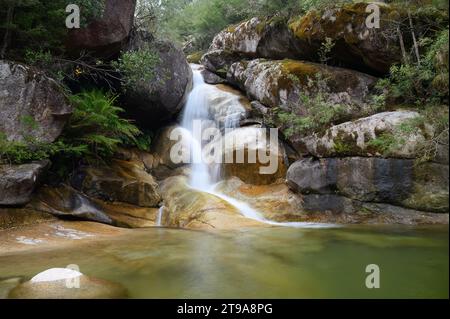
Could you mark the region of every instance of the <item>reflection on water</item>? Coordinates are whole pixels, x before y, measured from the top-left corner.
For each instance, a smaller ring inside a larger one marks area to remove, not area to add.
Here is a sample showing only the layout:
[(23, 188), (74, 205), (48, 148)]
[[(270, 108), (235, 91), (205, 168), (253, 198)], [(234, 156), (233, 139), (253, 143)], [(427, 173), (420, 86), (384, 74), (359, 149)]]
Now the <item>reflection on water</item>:
[[(166, 229), (153, 229), (137, 230), (130, 236), (99, 242), (92, 242), (73, 250), (47, 251), (0, 257), (0, 277), (24, 276), (30, 278), (45, 269), (75, 264), (80, 265), (80, 271), (88, 275), (121, 283), (127, 288), (133, 298), (350, 298), (430, 298), (448, 298), (449, 285), (448, 280), (448, 227), (423, 228), (359, 226), (334, 229), (303, 229), (281, 228), (253, 229), (230, 232), (211, 233)], [(381, 289), (371, 291), (365, 287), (365, 269), (368, 264), (377, 264), (381, 269)]]

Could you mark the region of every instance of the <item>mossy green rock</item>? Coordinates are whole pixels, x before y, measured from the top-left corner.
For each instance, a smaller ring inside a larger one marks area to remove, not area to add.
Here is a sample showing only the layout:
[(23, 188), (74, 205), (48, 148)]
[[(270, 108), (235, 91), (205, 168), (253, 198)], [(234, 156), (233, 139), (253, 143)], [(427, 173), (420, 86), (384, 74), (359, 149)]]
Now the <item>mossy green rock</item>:
[(273, 60), (257, 59), (249, 62), (245, 61), (236, 63), (231, 66), (227, 76), (228, 81), (238, 86), (249, 95), (252, 99), (257, 100), (266, 106), (271, 108), (284, 107), (303, 107), (300, 113), (307, 114), (307, 107), (300, 104), (300, 94), (308, 92), (317, 88), (317, 77), (320, 76), (327, 79), (328, 88), (331, 93), (330, 98), (336, 104), (351, 101), (364, 108), (364, 102), (376, 81), (376, 78), (355, 71), (318, 64), (304, 61), (288, 60)]

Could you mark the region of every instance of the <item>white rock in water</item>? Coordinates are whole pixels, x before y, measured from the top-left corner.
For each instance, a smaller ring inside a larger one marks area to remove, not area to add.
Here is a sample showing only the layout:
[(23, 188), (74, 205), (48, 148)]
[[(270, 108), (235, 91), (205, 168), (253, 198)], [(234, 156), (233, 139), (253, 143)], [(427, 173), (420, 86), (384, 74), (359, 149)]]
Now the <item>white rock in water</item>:
[(44, 271), (38, 274), (31, 279), (30, 282), (34, 283), (41, 282), (50, 282), (54, 281), (71, 279), (83, 276), (83, 274), (77, 271), (71, 269), (65, 268), (53, 268)]

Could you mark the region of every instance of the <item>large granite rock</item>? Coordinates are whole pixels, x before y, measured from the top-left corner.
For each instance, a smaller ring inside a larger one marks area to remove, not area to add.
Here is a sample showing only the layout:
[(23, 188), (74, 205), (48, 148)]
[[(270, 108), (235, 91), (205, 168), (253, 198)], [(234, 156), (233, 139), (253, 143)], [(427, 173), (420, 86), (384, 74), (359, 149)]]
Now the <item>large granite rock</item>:
[[(252, 59), (257, 58), (280, 59), (287, 58), (320, 61), (319, 51), (327, 38), (332, 39), (335, 45), (329, 54), (330, 62), (367, 73), (380, 74), (387, 74), (392, 65), (401, 62), (402, 55), (397, 33), (397, 27), (399, 26), (406, 44), (412, 43), (408, 20), (408, 10), (398, 5), (390, 5), (383, 3), (374, 3), (380, 8), (380, 28), (368, 28), (366, 21), (370, 13), (366, 11), (370, 3), (361, 2), (339, 5), (316, 10), (311, 10), (304, 15), (288, 19), (278, 16), (264, 18), (256, 17), (229, 27), (215, 36), (208, 51), (202, 59), (202, 63), (210, 70), (216, 72), (222, 69), (227, 69), (231, 64), (230, 60)], [(448, 19), (445, 13), (435, 13), (417, 10), (411, 10), (416, 34), (427, 33), (426, 26), (428, 20), (445, 26)]]
[[(410, 28), (408, 21), (408, 12), (411, 12), (416, 34), (427, 34), (428, 21), (435, 21), (433, 23), (447, 25), (448, 17), (445, 12), (439, 13), (422, 10), (411, 10), (400, 4), (389, 5), (384, 3), (374, 2), (380, 10), (380, 19), (379, 28), (368, 28), (366, 21), (372, 11), (366, 12), (369, 3), (362, 2), (347, 4), (321, 10), (311, 10), (307, 14), (291, 20), (289, 26), (295, 37), (300, 48), (307, 48), (305, 57), (300, 52), (301, 58), (317, 58), (317, 53), (327, 38), (331, 38), (336, 44), (330, 55), (335, 61), (354, 69), (377, 74), (387, 74), (391, 66), (401, 62), (402, 56), (397, 28), (400, 28), (405, 43), (412, 43)], [(311, 56), (309, 52), (316, 53)]]
[(142, 35), (132, 41), (129, 47), (128, 51), (135, 51), (147, 48), (151, 48), (159, 57), (159, 62), (154, 68), (153, 73), (154, 75), (152, 81), (140, 81), (133, 87), (127, 89), (123, 101), (127, 113), (140, 124), (147, 127), (158, 128), (174, 119), (181, 111), (192, 88), (192, 71), (183, 53), (172, 44), (168, 42), (158, 42), (151, 39), (147, 35)]
[(161, 191), (166, 209), (166, 216), (164, 216), (164, 226), (193, 229), (215, 230), (219, 229), (239, 229), (245, 227), (265, 226), (263, 224), (251, 219), (247, 219), (240, 213), (238, 209), (223, 199), (213, 194), (202, 192), (191, 188), (188, 184), (188, 178), (181, 176), (175, 176), (167, 179), (161, 184)]
[(90, 197), (113, 202), (121, 202), (143, 207), (158, 207), (161, 200), (158, 185), (152, 175), (148, 174), (143, 163), (131, 161), (113, 160), (110, 165), (92, 166), (88, 166), (80, 169), (75, 175), (72, 180), (72, 185), (77, 189)]
[(46, 142), (51, 143), (60, 135), (66, 122), (71, 114), (72, 110), (65, 97), (61, 89), (54, 80), (46, 76), (41, 72), (26, 66), (7, 61), (0, 60), (0, 139), (5, 138), (9, 141), (20, 141), (31, 140), (39, 142)]
[(269, 131), (264, 128), (253, 126), (246, 126), (228, 132), (219, 140), (207, 145), (207, 150), (210, 147), (216, 151), (221, 150), (222, 158), (222, 170), (223, 178), (234, 177), (238, 177), (247, 184), (266, 185), (273, 183), (280, 179), (284, 179), (286, 172), (286, 154), (283, 144), (276, 138), (270, 140)]
[(421, 211), (441, 213), (448, 213), (449, 209), (448, 203), (449, 185), (448, 176), (449, 170), (448, 165), (433, 163), (426, 163), (416, 166), (413, 160), (350, 157), (348, 158), (328, 158), (319, 160), (305, 159), (294, 163), (288, 170), (287, 179), (291, 188), (304, 195), (314, 195), (307, 198), (311, 207), (316, 203), (317, 209), (321, 211), (321, 207), (334, 207), (339, 210), (344, 204), (334, 204), (348, 201), (385, 203)]
[(31, 209), (61, 217), (69, 217), (81, 220), (88, 220), (121, 227), (132, 228), (139, 228), (155, 226), (158, 212), (158, 208), (140, 207), (134, 205), (118, 202), (112, 203), (89, 197), (67, 185), (62, 185), (58, 187), (44, 186), (40, 188), (36, 195), (27, 207)]
[(376, 82), (376, 78), (359, 72), (302, 61), (288, 60), (271, 60), (257, 59), (249, 62), (237, 62), (231, 66), (227, 76), (228, 81), (236, 85), (247, 93), (249, 97), (260, 102), (264, 105), (271, 108), (284, 108), (288, 107), (296, 109), (299, 114), (308, 114), (307, 105), (302, 104), (300, 98), (302, 93), (311, 93), (321, 85), (317, 79), (318, 75), (326, 80), (326, 89), (330, 94), (329, 101), (338, 104), (355, 105), (356, 110), (347, 110), (351, 113), (361, 112), (366, 98)]
[(78, 29), (70, 29), (66, 43), (67, 49), (75, 54), (85, 50), (95, 54), (97, 56), (108, 58), (116, 57), (125, 46), (129, 38), (134, 22), (134, 16), (136, 4), (136, 0), (105, 0), (105, 9), (101, 19), (96, 20), (89, 24), (86, 28)]
[[(321, 134), (315, 134), (305, 137), (293, 138), (292, 142), (301, 153), (317, 157), (358, 156), (370, 157), (375, 156), (379, 157), (386, 156), (397, 158), (416, 158), (421, 147), (425, 141), (425, 136), (431, 132), (433, 127), (418, 127), (414, 131), (409, 130), (402, 132), (401, 127), (407, 125), (413, 127), (414, 121), (419, 120), (421, 115), (414, 111), (396, 111), (394, 112), (383, 112), (367, 117), (333, 126)], [(382, 138), (387, 136), (398, 139), (399, 142), (387, 149), (382, 149), (388, 145), (377, 145), (374, 141), (378, 138)]]
[(42, 176), (49, 164), (49, 161), (43, 161), (21, 165), (0, 165), (0, 206), (18, 206), (27, 204), (30, 200)]

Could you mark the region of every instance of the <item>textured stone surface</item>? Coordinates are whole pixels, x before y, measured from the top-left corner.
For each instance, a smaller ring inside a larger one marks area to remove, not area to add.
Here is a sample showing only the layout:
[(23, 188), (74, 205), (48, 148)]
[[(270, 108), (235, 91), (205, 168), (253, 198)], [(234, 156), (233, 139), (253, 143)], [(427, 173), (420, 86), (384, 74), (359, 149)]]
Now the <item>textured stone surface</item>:
[(157, 207), (161, 200), (159, 192), (158, 185), (152, 175), (147, 173), (142, 162), (123, 161), (119, 160), (113, 160), (110, 165), (94, 167), (91, 166), (82, 168), (77, 172), (72, 180), (72, 185), (77, 189), (91, 197), (107, 201), (117, 201), (143, 207)]
[(326, 195), (327, 200), (320, 196), (314, 196), (310, 198), (310, 205), (319, 205), (315, 208), (320, 210), (322, 206), (327, 210), (336, 205), (336, 207), (347, 206), (334, 203), (346, 201), (346, 198), (361, 202), (367, 202), (386, 203), (422, 211), (442, 213), (448, 213), (448, 194), (449, 190), (448, 177), (448, 166), (434, 163), (426, 163), (416, 166), (413, 160), (351, 157), (349, 158), (328, 158), (319, 160), (305, 159), (295, 163), (288, 169), (287, 178), (290, 187), (301, 194)]
[(71, 107), (68, 103), (61, 89), (55, 81), (36, 70), (20, 64), (16, 64), (8, 61), (0, 60), (0, 134), (10, 141), (24, 141), (30, 138), (39, 142), (53, 142), (60, 135), (62, 130), (72, 111)]
[[(317, 157), (354, 156), (383, 156), (388, 155), (395, 158), (416, 158), (421, 145), (425, 142), (425, 137), (427, 134), (427, 128), (418, 128), (412, 132), (402, 133), (399, 128), (403, 125), (407, 125), (420, 117), (419, 113), (412, 111), (396, 111), (379, 113), (371, 116), (333, 126), (322, 134), (316, 134), (306, 137), (296, 139), (292, 142), (300, 152)], [(371, 144), (371, 141), (381, 137), (386, 134), (396, 138), (402, 142), (390, 149), (388, 154), (382, 149)]]
[(148, 46), (159, 55), (159, 61), (153, 71), (154, 75), (151, 81), (141, 81), (132, 88), (127, 88), (123, 101), (127, 113), (141, 125), (156, 128), (160, 127), (176, 117), (180, 112), (192, 87), (192, 71), (183, 53), (172, 44), (168, 42), (162, 42), (154, 41), (145, 36), (138, 37), (130, 44), (129, 51), (136, 51)]
[(299, 102), (301, 93), (311, 92), (316, 87), (308, 85), (310, 80), (317, 84), (316, 77), (319, 75), (327, 79), (327, 86), (331, 94), (330, 98), (335, 104), (352, 102), (358, 105), (362, 104), (376, 81), (376, 78), (358, 72), (340, 68), (330, 67), (323, 65), (303, 61), (287, 60), (269, 60), (258, 59), (248, 62), (237, 62), (231, 66), (227, 76), (228, 81), (236, 85), (246, 92), (249, 97), (260, 102), (264, 105), (271, 108), (292, 106), (300, 109), (301, 113), (307, 114), (307, 106), (303, 105)]
[(24, 205), (30, 201), (33, 193), (38, 185), (39, 181), (49, 164), (48, 160), (40, 162), (36, 162), (28, 164), (18, 165), (0, 165), (0, 205), (9, 205), (13, 206), (18, 205)]
[(165, 226), (178, 227), (182, 228), (211, 230), (220, 229), (239, 229), (245, 227), (266, 226), (256, 221), (243, 217), (239, 211), (229, 203), (214, 195), (196, 190), (188, 186), (186, 177), (178, 176), (167, 178), (161, 185), (161, 190), (164, 200), (164, 204), (170, 217), (166, 217)]
[(96, 20), (89, 24), (86, 28), (78, 29), (70, 29), (66, 45), (67, 49), (74, 53), (84, 50), (90, 51), (99, 56), (108, 58), (113, 57), (119, 54), (126, 44), (133, 26), (135, 9), (136, 5), (136, 0), (105, 0), (105, 9), (101, 19)]

